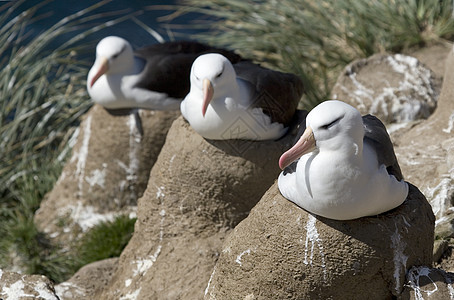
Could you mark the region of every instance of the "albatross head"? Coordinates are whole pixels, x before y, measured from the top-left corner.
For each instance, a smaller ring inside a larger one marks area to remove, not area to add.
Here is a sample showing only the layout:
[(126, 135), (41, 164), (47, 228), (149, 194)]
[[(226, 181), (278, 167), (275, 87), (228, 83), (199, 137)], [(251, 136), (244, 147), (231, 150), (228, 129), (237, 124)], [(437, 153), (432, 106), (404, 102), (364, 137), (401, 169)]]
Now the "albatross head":
[(280, 168), (283, 169), (303, 155), (316, 150), (322, 151), (323, 150), (340, 151), (353, 146), (357, 153), (362, 147), (362, 143), (364, 135), (364, 128), (361, 115), (357, 109), (343, 102), (335, 100), (331, 100), (323, 102), (314, 108), (308, 115), (306, 119), (306, 129), (303, 134), (294, 146), (283, 154), (280, 158), (279, 163)]
[(120, 37), (110, 36), (101, 40), (96, 47), (96, 60), (89, 74), (89, 86), (92, 87), (97, 80), (104, 74), (120, 74), (129, 70), (133, 65), (134, 57), (133, 50), (129, 42)]
[(232, 82), (234, 82), (236, 78), (236, 74), (231, 63), (227, 58), (220, 54), (212, 53), (199, 56), (193, 63), (190, 76), (191, 85), (191, 89), (196, 89), (202, 91), (203, 96), (201, 105), (202, 111), (202, 115), (205, 116), (209, 103), (218, 95), (228, 92)]

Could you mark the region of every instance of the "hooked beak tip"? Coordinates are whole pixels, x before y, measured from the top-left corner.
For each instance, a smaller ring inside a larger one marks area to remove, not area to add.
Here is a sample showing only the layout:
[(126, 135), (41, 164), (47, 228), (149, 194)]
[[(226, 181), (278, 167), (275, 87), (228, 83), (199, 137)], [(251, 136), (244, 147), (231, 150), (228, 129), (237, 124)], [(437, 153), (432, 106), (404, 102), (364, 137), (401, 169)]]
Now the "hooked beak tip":
[(281, 170), (284, 170), (286, 166), (283, 161), (282, 156), (281, 157), (279, 160), (279, 166)]

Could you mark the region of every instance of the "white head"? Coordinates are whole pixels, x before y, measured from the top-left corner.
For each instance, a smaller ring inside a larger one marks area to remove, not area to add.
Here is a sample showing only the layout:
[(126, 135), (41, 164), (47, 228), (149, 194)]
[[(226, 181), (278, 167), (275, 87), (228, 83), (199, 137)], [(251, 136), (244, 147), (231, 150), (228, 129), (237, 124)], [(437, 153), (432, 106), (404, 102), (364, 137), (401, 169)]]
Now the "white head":
[(231, 83), (235, 82), (236, 78), (236, 74), (231, 63), (227, 58), (220, 54), (214, 53), (200, 55), (193, 63), (190, 76), (191, 90), (196, 89), (202, 91), (203, 95), (202, 104), (201, 102), (202, 115), (205, 116), (207, 108), (210, 103), (217, 95), (221, 95), (228, 92), (231, 86)]
[(361, 150), (364, 136), (364, 128), (361, 115), (359, 111), (353, 107), (343, 102), (336, 100), (332, 100), (323, 102), (314, 108), (308, 115), (306, 119), (306, 130), (296, 144), (280, 157), (279, 164), (282, 170), (303, 155), (318, 149), (319, 151), (328, 150), (336, 151), (348, 147), (358, 147), (357, 150)]
[(122, 38), (114, 36), (108, 36), (99, 42), (96, 48), (96, 59), (93, 68), (92, 68), (95, 72), (89, 83), (90, 87), (104, 74), (120, 74), (126, 72), (133, 66), (134, 60), (134, 55), (133, 50), (129, 42)]

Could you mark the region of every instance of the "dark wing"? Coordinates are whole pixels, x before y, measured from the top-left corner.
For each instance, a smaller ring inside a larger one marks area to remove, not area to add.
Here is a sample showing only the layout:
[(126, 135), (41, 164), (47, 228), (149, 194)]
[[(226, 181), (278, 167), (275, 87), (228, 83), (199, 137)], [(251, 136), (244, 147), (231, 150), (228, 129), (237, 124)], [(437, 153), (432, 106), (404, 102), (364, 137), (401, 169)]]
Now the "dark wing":
[(379, 119), (374, 116), (370, 115), (366, 115), (362, 117), (365, 130), (364, 142), (367, 143), (376, 149), (377, 156), (379, 164), (383, 164), (386, 166), (388, 173), (395, 176), (397, 180), (402, 180), (403, 176), (394, 151), (393, 145), (384, 125)]
[(280, 72), (267, 69), (248, 61), (242, 61), (233, 65), (238, 78), (248, 83), (252, 91), (252, 97), (251, 106), (262, 108), (264, 113), (271, 117), (272, 122), (276, 122), (283, 123), (286, 127), (290, 124), (304, 91), (303, 84), (299, 77), (293, 74)]
[(146, 89), (168, 94), (171, 98), (183, 98), (189, 93), (190, 83), (190, 72), (193, 61), (200, 55), (208, 53), (219, 53), (227, 57), (233, 64), (241, 60), (240, 56), (231, 51), (212, 47), (201, 43), (190, 41), (176, 41), (152, 45), (135, 51), (135, 55), (146, 62), (145, 67), (141, 74), (142, 77), (137, 86)]

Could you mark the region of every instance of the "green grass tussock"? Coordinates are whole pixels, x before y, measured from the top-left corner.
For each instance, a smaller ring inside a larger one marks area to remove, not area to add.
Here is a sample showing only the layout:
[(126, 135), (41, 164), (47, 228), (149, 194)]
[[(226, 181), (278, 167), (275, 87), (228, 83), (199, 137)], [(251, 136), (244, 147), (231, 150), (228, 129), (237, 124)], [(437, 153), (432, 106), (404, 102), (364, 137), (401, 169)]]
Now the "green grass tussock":
[[(0, 242), (0, 267), (12, 267), (28, 273), (55, 273), (57, 265), (49, 261), (52, 257), (48, 246), (33, 224), (33, 215), (45, 193), (51, 188), (61, 172), (62, 160), (58, 155), (67, 147), (68, 141), (78, 122), (78, 118), (90, 107), (85, 91), (85, 81), (87, 66), (81, 65), (75, 58), (76, 49), (63, 48), (53, 51), (45, 49), (55, 38), (65, 25), (55, 26), (52, 31), (48, 30), (32, 40), (25, 33), (26, 27), (37, 19), (36, 10), (44, 3), (18, 14), (16, 10), (24, 1), (8, 2), (1, 6), (0, 27), (0, 128), (0, 207), (0, 234), (2, 238)], [(61, 271), (51, 277), (58, 278)]]
[[(207, 42), (237, 50), (242, 55), (276, 69), (297, 74), (302, 78), (308, 93), (303, 101), (305, 108), (310, 108), (327, 98), (337, 76), (343, 67), (354, 59), (366, 57), (379, 52), (398, 52), (410, 47), (425, 45), (441, 38), (452, 39), (454, 32), (453, 8), (451, 0), (369, 0), (365, 1), (347, 0), (284, 0), (280, 1), (272, 0), (259, 1), (249, 0), (187, 0), (178, 9), (180, 15), (189, 12), (198, 12), (210, 17), (206, 22), (199, 21), (198, 27), (209, 27), (212, 31), (197, 36)], [(171, 17), (178, 16), (172, 13)]]
[(132, 236), (136, 219), (125, 215), (116, 217), (113, 221), (103, 222), (88, 231), (79, 242), (76, 253), (78, 253), (77, 259), (80, 266), (106, 258), (118, 257)]
[[(46, 275), (57, 282), (66, 279), (77, 263), (72, 260), (71, 254), (64, 253), (57, 247), (51, 246), (44, 235), (37, 230), (33, 222), (34, 213), (39, 207), (40, 201), (53, 186), (61, 172), (65, 158), (71, 149), (71, 138), (79, 123), (79, 119), (92, 105), (86, 90), (86, 77), (91, 63), (80, 59), (80, 55), (93, 51), (94, 44), (77, 45), (77, 43), (91, 33), (125, 20), (133, 15), (121, 15), (108, 23), (94, 24), (90, 23), (101, 17), (111, 17), (119, 14), (113, 13), (86, 15), (109, 1), (101, 1), (83, 10), (62, 19), (52, 26), (34, 37), (29, 36), (28, 26), (46, 15), (37, 15), (37, 10), (52, 1), (44, 1), (24, 11), (19, 10), (26, 0), (6, 2), (0, 7), (0, 197), (0, 267), (28, 273), (37, 273)], [(62, 35), (69, 36), (69, 40), (53, 49), (55, 39)]]

